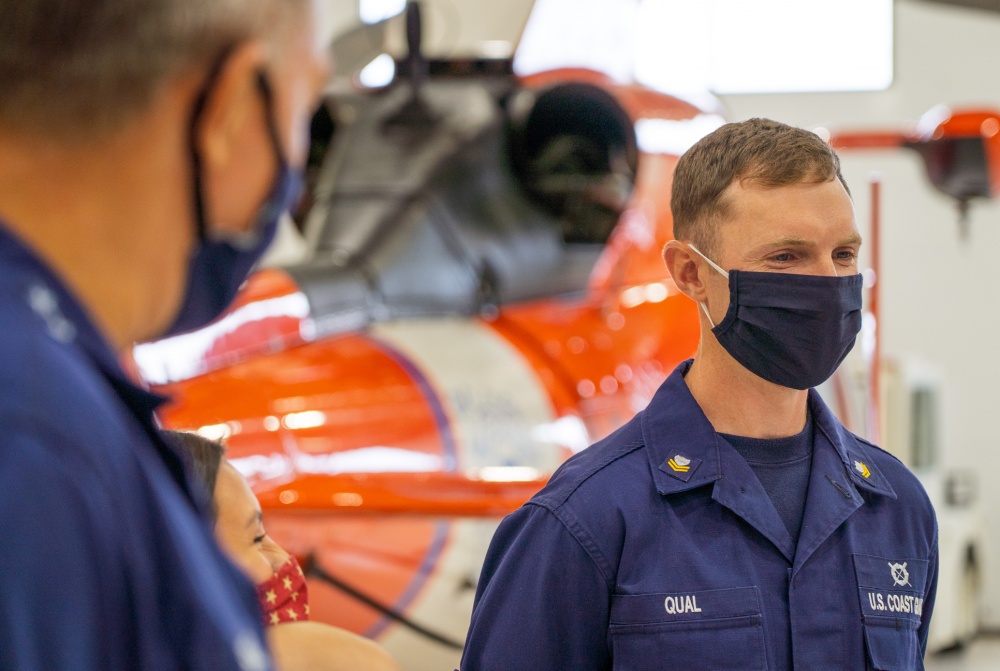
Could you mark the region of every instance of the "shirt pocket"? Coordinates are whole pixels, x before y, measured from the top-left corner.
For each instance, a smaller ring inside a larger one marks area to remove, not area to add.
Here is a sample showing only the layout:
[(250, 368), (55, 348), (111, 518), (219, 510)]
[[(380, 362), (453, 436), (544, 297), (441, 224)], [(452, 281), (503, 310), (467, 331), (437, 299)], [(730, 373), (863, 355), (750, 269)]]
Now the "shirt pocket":
[(870, 668), (880, 671), (906, 671), (921, 668), (918, 632), (921, 622), (929, 561), (856, 554), (853, 557), (863, 621), (865, 647)]
[(767, 667), (760, 600), (756, 586), (691, 592), (620, 595), (613, 596), (609, 630), (612, 639), (615, 671), (658, 669), (669, 671), (766, 671)]

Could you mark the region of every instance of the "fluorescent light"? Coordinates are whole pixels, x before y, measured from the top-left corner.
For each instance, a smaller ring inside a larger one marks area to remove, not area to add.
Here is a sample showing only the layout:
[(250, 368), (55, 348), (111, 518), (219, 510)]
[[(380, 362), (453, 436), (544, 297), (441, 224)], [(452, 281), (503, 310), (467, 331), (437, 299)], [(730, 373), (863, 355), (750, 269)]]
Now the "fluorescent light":
[(361, 85), (368, 88), (381, 88), (390, 84), (393, 80), (395, 76), (395, 60), (388, 54), (381, 54), (362, 69), (358, 76), (358, 79)]
[(373, 24), (401, 13), (405, 8), (406, 4), (406, 0), (359, 0), (359, 14), (361, 21), (367, 24)]

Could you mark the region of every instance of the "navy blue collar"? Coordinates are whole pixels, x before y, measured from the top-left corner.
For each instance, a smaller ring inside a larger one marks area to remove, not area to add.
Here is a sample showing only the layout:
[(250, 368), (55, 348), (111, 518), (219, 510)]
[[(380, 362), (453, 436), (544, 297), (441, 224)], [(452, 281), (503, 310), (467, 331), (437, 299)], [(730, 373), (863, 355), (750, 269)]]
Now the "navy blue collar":
[(748, 464), (728, 442), (717, 434), (688, 389), (684, 376), (692, 363), (688, 361), (681, 364), (663, 384), (642, 416), (642, 430), (655, 486), (661, 495), (668, 496), (712, 484), (712, 499), (742, 518), (778, 548), (796, 572), (838, 526), (865, 503), (858, 489), (896, 499), (895, 492), (871, 459), (870, 448), (843, 428), (813, 389), (809, 393), (809, 406), (815, 426), (813, 451), (805, 513), (797, 544), (793, 540), (773, 503)]
[(54, 340), (66, 347), (75, 348), (93, 363), (121, 399), (143, 423), (152, 425), (153, 412), (167, 400), (134, 384), (125, 373), (114, 350), (98, 329), (86, 309), (66, 285), (37, 255), (0, 221), (0, 295), (6, 294), (9, 300), (21, 302), (40, 319), (42, 329)]
[[(727, 470), (733, 470), (732, 459), (743, 461), (736, 451), (717, 433), (688, 389), (684, 377), (694, 360), (689, 360), (681, 363), (660, 387), (642, 418), (642, 430), (657, 491), (665, 495), (685, 491), (715, 482), (723, 477)], [(809, 405), (815, 426), (816, 449), (826, 446), (832, 447), (852, 483), (869, 492), (896, 499), (896, 494), (884, 476), (873, 463), (869, 447), (842, 426), (815, 390), (809, 390)]]
[(141, 416), (149, 416), (167, 400), (135, 385), (124, 372), (111, 345), (98, 329), (90, 315), (60, 278), (6, 226), (0, 221), (0, 268), (4, 269), (0, 276), (0, 290), (16, 300), (20, 300), (40, 318), (45, 329), (52, 338), (68, 347), (75, 347), (93, 362), (131, 410)]

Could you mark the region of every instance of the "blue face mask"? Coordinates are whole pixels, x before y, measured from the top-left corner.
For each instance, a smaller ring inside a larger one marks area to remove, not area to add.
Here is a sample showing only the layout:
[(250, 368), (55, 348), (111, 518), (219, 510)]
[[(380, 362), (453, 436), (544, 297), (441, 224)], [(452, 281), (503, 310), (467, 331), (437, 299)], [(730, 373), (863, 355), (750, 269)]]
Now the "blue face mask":
[(734, 359), (757, 376), (782, 386), (802, 390), (818, 386), (830, 377), (853, 347), (862, 322), (861, 308), (863, 279), (861, 274), (839, 277), (732, 270), (729, 274), (694, 247), (688, 245), (729, 281), (730, 303), (724, 319), (716, 326), (704, 304), (700, 305), (713, 327), (712, 331), (719, 342)]
[(301, 172), (291, 167), (282, 149), (274, 115), (273, 93), (264, 73), (258, 73), (258, 86), (264, 105), (268, 134), (275, 154), (276, 174), (272, 187), (257, 212), (250, 230), (245, 234), (222, 238), (215, 235), (208, 227), (205, 212), (200, 158), (196, 137), (200, 120), (208, 95), (225, 58), (211, 74), (194, 108), (190, 130), (190, 150), (192, 154), (195, 220), (198, 242), (189, 263), (186, 291), (174, 322), (161, 336), (165, 337), (200, 328), (219, 317), (232, 302), (246, 278), (275, 236), (280, 218), (297, 201), (303, 181)]

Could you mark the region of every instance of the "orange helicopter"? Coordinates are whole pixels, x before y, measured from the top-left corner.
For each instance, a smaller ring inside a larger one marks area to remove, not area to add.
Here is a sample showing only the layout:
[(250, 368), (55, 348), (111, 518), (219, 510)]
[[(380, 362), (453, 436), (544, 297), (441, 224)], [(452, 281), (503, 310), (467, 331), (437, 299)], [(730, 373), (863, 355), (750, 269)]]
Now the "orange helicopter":
[(304, 208), (305, 258), (255, 272), (227, 313), (203, 330), (136, 347), (133, 356), (143, 378), (176, 400), (162, 414), (163, 425), (226, 440), (229, 458), (250, 481), (265, 511), (268, 534), (304, 560), (309, 573), (312, 617), (377, 639), (409, 669), (454, 668), (458, 662), (483, 557), (498, 521), (536, 492), (564, 459), (618, 427), (647, 404), (666, 374), (695, 351), (699, 335), (696, 306), (676, 291), (659, 253), (672, 234), (669, 199), (672, 172), (680, 152), (724, 121), (717, 111), (586, 70), (562, 70), (518, 78), (507, 60), (428, 61), (421, 55), (419, 13), (408, 9), (409, 52), (394, 82), (383, 89), (333, 94), (314, 119), (309, 193)]
[(224, 317), (202, 330), (135, 348), (134, 357), (145, 379), (176, 400), (162, 415), (163, 424), (226, 439), (229, 459), (247, 476), (265, 510), (268, 532), (285, 547), (308, 560), (312, 616), (377, 639), (410, 669), (455, 667), (466, 629), (482, 558), (499, 519), (530, 497), (565, 458), (616, 428), (647, 403), (667, 372), (694, 352), (699, 334), (696, 313), (668, 279), (659, 252), (670, 236), (669, 186), (676, 155), (644, 151), (634, 130), (639, 121), (680, 140), (722, 118), (687, 102), (585, 70), (562, 70), (519, 80), (508, 61), (426, 61), (420, 56), (418, 21), (410, 15), (411, 51), (396, 82), (383, 90), (336, 95), (313, 120), (316, 155), (304, 232), (310, 248), (307, 260), (255, 273)]

